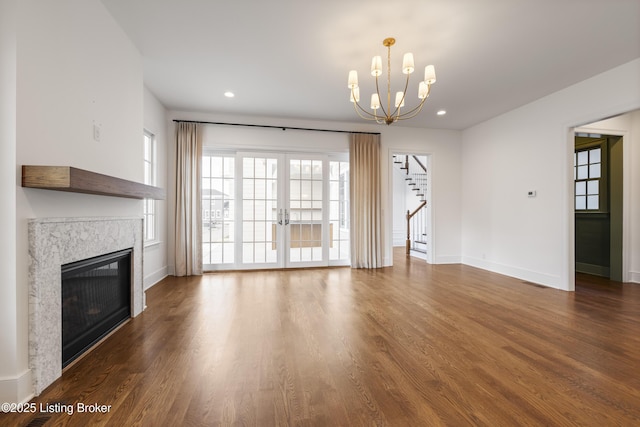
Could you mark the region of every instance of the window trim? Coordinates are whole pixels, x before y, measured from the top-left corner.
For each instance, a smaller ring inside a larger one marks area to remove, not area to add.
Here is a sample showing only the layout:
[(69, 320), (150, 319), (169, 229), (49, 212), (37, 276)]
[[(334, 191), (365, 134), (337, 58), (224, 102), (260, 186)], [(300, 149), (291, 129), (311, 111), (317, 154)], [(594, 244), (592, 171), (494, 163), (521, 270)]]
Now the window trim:
[[(586, 136), (576, 134), (575, 138), (574, 155), (580, 152), (587, 151), (599, 147), (601, 150), (601, 155), (600, 164), (601, 166), (598, 191), (599, 191), (598, 209), (577, 209), (576, 204), (575, 183), (579, 181), (588, 182), (588, 178), (584, 180), (578, 180), (574, 174), (574, 182), (573, 186), (574, 190), (573, 196), (574, 202), (574, 212), (578, 214), (587, 214), (591, 215), (596, 214), (608, 214), (610, 209), (609, 205), (608, 188), (608, 140), (606, 137)], [(576, 166), (573, 167), (575, 172)]]
[[(144, 176), (144, 183), (147, 185), (156, 186), (157, 178), (157, 143), (155, 134), (143, 128), (143, 154)], [(143, 243), (145, 247), (156, 245), (160, 243), (158, 235), (158, 218), (157, 201), (152, 199), (144, 199), (143, 210), (143, 216), (145, 223)], [(147, 222), (150, 221), (150, 217), (153, 236), (151, 239), (147, 238)], [(150, 158), (147, 158), (147, 140), (150, 144)], [(147, 164), (149, 165), (150, 171), (150, 176), (147, 175)], [(152, 213), (146, 209), (150, 204)]]

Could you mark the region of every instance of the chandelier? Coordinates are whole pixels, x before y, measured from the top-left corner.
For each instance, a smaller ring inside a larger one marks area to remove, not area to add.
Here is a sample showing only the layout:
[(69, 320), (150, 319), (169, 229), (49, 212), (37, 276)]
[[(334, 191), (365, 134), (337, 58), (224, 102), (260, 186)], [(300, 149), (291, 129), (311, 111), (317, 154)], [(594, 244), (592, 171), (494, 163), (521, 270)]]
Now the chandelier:
[(375, 121), (379, 124), (385, 123), (389, 125), (398, 121), (412, 118), (420, 112), (430, 92), (431, 85), (436, 82), (434, 65), (425, 66), (424, 80), (419, 83), (418, 90), (419, 105), (409, 111), (401, 112), (401, 108), (405, 107), (405, 100), (409, 83), (410, 74), (414, 72), (414, 61), (412, 53), (406, 53), (403, 58), (402, 71), (407, 77), (403, 92), (396, 92), (394, 105), (396, 109), (392, 110), (391, 77), (391, 46), (395, 44), (395, 38), (387, 38), (382, 42), (387, 49), (387, 79), (386, 108), (381, 102), (381, 96), (379, 84), (379, 78), (382, 74), (381, 56), (375, 56), (372, 61), (371, 70), (371, 75), (375, 77), (376, 93), (372, 94), (370, 106), (373, 114), (360, 105), (360, 101), (357, 70), (350, 70), (348, 80), (348, 87), (351, 92), (350, 99), (357, 114), (363, 119)]

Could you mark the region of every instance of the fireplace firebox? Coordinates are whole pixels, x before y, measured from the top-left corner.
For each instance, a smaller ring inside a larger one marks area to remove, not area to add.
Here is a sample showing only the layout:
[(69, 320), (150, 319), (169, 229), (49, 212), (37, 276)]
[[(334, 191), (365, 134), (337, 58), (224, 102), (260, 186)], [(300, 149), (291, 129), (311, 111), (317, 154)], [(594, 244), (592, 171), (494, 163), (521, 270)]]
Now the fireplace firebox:
[(131, 317), (131, 262), (132, 248), (115, 252), (71, 263), (62, 265), (62, 367), (66, 366), (80, 356), (121, 324)]

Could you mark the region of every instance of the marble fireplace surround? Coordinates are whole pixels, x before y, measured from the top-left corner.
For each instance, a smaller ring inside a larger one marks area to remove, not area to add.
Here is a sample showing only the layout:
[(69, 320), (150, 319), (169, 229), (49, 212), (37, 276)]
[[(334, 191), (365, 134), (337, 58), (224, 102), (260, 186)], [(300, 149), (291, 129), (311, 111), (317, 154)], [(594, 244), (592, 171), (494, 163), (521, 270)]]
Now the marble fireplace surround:
[(143, 219), (138, 217), (95, 217), (93, 218), (44, 218), (30, 219), (28, 223), (29, 267), (29, 363), (33, 380), (34, 391), (37, 396), (47, 387), (62, 375), (61, 265), (133, 247), (132, 264), (131, 317), (135, 317), (144, 310), (143, 267)]

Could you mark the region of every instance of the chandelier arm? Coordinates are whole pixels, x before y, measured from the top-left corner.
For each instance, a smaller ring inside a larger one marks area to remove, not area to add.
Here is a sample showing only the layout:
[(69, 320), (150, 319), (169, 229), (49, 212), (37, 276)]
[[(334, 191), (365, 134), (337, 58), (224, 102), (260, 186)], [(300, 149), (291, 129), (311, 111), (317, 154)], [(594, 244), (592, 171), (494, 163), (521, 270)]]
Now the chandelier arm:
[[(356, 88), (352, 88), (351, 91), (351, 96), (353, 100), (354, 108), (360, 117), (366, 120), (373, 120), (376, 116), (368, 111), (360, 105), (360, 103), (356, 100), (354, 90)], [(364, 117), (361, 113), (360, 115), (360, 111), (370, 117), (371, 118)]]
[[(378, 76), (375, 76), (376, 88), (376, 93), (377, 93), (380, 106), (380, 110), (381, 109), (384, 116), (384, 117), (388, 117), (387, 111), (384, 108), (382, 100), (381, 100), (379, 88)], [(375, 113), (375, 108), (374, 110), (374, 114), (377, 118), (377, 113)]]
[(407, 114), (413, 113), (414, 109), (407, 113), (401, 114), (400, 113), (400, 105), (404, 102), (408, 88), (409, 84), (410, 74), (407, 74), (407, 76), (404, 89), (402, 98), (400, 102), (394, 111), (390, 116), (393, 117), (397, 117), (393, 120), (396, 121), (401, 117)]
[(402, 120), (409, 119), (416, 116), (421, 110), (426, 101), (430, 94), (430, 89), (431, 85), (429, 84), (427, 87), (427, 92), (425, 98), (423, 98), (419, 105), (410, 111), (403, 114), (399, 119)]
[[(374, 115), (365, 110), (364, 108), (357, 103), (354, 103), (354, 108), (359, 117), (360, 117), (366, 120), (376, 120)], [(363, 113), (370, 117), (365, 116), (361, 113)]]
[(403, 114), (396, 119), (398, 120), (404, 120), (412, 118), (419, 114), (426, 101), (426, 96), (420, 103), (419, 105), (412, 110), (408, 112)]
[[(361, 106), (358, 102), (354, 102), (354, 109), (359, 117), (365, 120), (374, 121), (376, 121), (376, 123), (381, 124), (385, 122), (380, 120), (376, 115), (370, 113)], [(368, 117), (364, 116), (361, 112), (365, 114), (370, 117)]]

